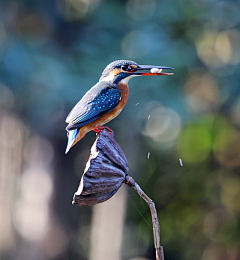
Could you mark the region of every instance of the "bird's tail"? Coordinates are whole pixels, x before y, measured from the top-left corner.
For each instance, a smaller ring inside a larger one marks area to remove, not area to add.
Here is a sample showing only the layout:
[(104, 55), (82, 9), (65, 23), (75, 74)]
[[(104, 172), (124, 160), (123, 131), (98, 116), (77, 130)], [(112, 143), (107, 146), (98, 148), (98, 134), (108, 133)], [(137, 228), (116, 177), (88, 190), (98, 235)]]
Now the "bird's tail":
[(68, 133), (68, 142), (67, 147), (65, 153), (66, 155), (72, 146), (80, 130), (81, 129), (73, 129), (75, 130), (70, 130)]

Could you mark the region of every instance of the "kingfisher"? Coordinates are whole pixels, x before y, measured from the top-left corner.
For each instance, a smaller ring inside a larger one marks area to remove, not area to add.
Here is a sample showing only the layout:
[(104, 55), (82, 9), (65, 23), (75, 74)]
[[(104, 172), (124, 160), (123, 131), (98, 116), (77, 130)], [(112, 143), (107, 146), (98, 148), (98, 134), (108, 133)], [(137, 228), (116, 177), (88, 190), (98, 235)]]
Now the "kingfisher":
[(129, 94), (128, 81), (132, 78), (138, 76), (148, 76), (171, 75), (174, 73), (161, 72), (164, 69), (168, 69), (172, 70), (174, 68), (161, 66), (143, 65), (138, 65), (136, 62), (128, 60), (117, 60), (110, 63), (103, 71), (98, 83), (91, 88), (74, 107), (69, 114), (66, 120), (68, 124), (66, 128), (68, 137), (68, 142), (65, 154), (79, 141), (89, 132), (92, 130), (98, 133), (102, 131), (105, 127), (111, 134), (111, 129), (103, 125), (107, 123), (119, 115), (126, 104)]

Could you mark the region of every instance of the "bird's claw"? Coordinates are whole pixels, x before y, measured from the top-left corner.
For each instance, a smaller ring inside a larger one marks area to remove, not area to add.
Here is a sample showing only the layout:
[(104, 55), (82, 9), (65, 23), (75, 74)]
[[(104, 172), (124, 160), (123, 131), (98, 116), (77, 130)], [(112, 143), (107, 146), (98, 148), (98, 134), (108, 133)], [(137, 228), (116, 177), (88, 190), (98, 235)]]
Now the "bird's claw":
[(112, 135), (113, 133), (113, 132), (109, 127), (105, 126), (97, 126), (92, 130), (94, 131), (98, 134), (102, 132), (104, 128), (105, 129), (109, 132), (108, 133)]

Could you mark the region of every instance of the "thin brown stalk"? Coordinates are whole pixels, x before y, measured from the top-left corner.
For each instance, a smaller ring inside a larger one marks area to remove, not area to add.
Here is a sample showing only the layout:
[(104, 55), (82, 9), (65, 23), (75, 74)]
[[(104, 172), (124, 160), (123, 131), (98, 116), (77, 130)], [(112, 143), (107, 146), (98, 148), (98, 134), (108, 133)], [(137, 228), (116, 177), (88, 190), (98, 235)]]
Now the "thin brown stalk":
[(125, 181), (125, 185), (126, 183), (129, 187), (133, 187), (137, 192), (148, 204), (151, 212), (153, 227), (154, 242), (156, 253), (156, 260), (164, 260), (164, 255), (163, 248), (164, 247), (160, 246), (160, 228), (156, 210), (154, 202), (145, 194), (141, 188), (135, 181), (131, 176), (127, 175)]

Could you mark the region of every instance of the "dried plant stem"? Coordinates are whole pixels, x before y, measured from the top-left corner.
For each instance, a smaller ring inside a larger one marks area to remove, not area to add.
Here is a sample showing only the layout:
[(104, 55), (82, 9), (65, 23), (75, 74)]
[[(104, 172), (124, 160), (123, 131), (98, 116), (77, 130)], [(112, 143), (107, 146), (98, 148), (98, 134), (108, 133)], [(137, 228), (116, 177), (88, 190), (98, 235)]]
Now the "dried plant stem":
[(157, 213), (154, 202), (146, 195), (140, 187), (131, 176), (127, 175), (125, 181), (125, 185), (126, 183), (129, 187), (133, 187), (138, 193), (148, 204), (151, 212), (153, 227), (154, 242), (155, 246), (156, 254), (156, 260), (164, 260), (163, 246), (160, 246), (160, 228), (158, 220)]

